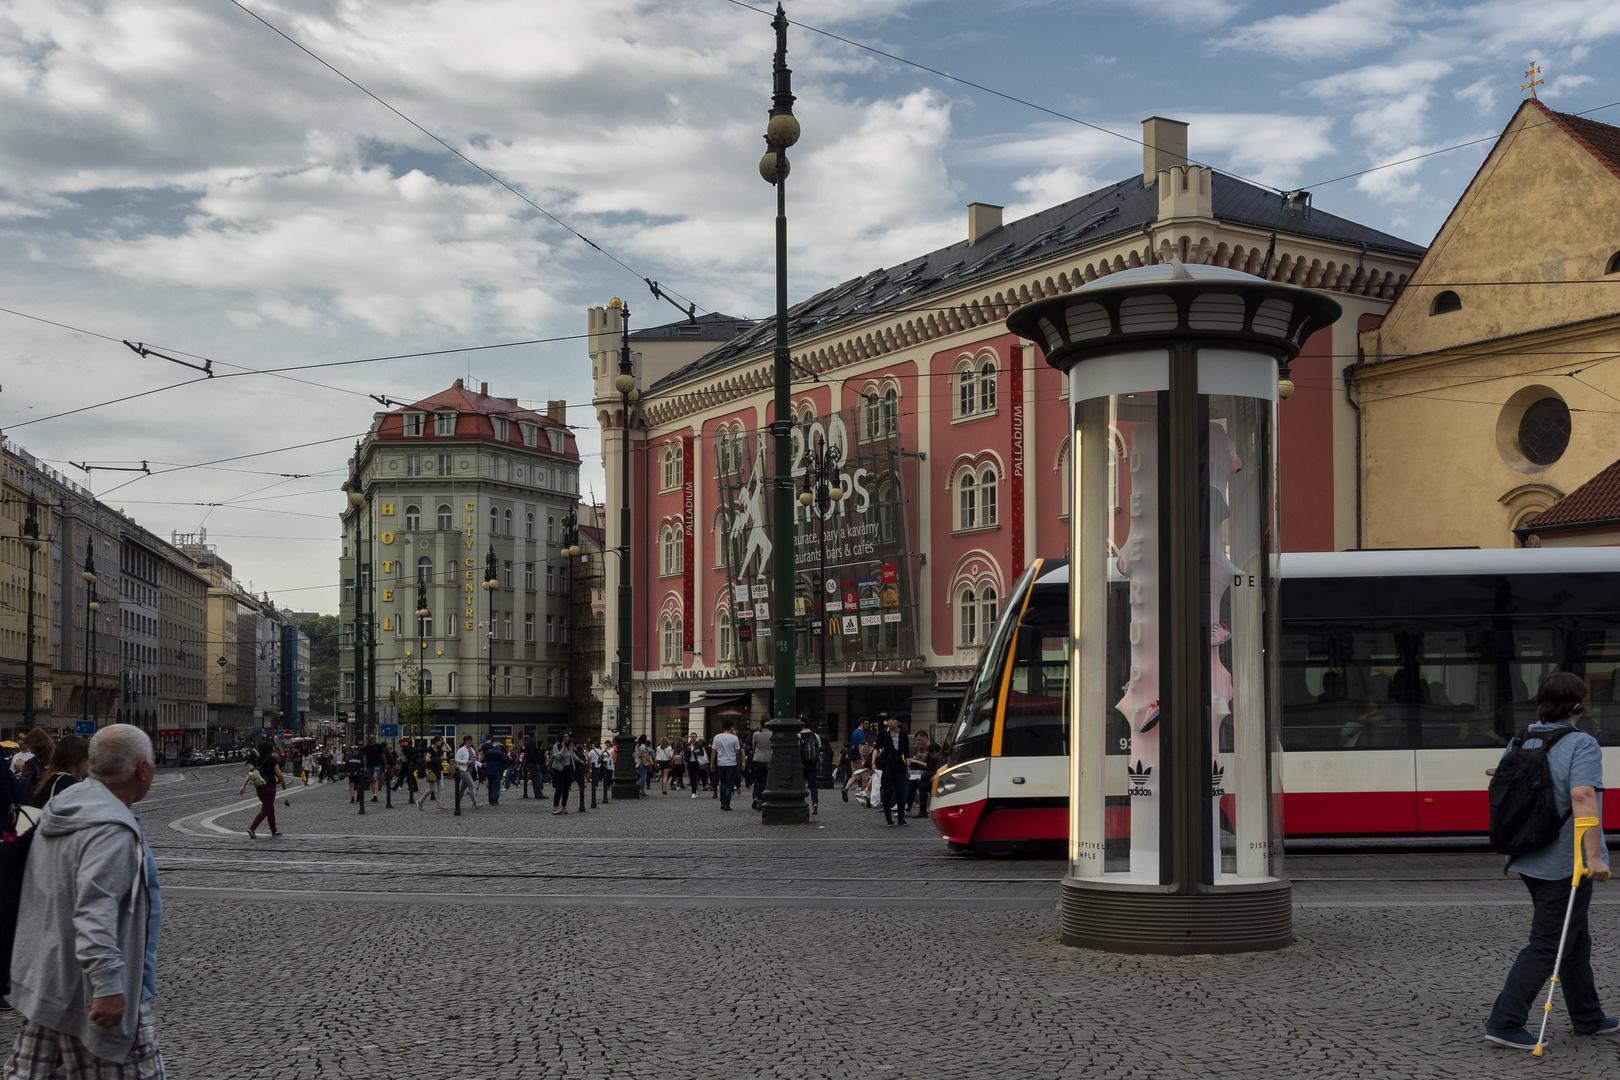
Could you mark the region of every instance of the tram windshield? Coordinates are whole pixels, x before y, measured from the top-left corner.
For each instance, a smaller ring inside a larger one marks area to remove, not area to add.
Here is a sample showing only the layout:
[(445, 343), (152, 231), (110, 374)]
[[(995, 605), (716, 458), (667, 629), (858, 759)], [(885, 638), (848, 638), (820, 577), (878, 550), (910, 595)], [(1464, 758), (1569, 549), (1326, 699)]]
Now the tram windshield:
[(1000, 754), (1009, 757), (1058, 756), (1067, 754), (1067, 701), (1069, 680), (1068, 591), (1065, 586), (1046, 586), (1036, 583), (1017, 630), (1007, 694)]
[(994, 726), (1007, 654), (1014, 638), (1031, 584), (1042, 563), (1038, 560), (1019, 578), (1000, 615), (963, 701), (957, 722), (952, 733), (949, 763), (956, 763), (988, 756), (991, 750)]

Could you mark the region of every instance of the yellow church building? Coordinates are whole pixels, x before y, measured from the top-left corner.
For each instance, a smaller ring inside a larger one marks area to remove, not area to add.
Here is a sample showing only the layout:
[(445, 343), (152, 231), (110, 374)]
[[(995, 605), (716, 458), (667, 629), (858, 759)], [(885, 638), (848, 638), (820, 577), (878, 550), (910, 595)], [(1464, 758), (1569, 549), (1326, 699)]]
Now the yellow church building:
[(1552, 110), (1533, 98), (1522, 103), (1382, 321), (1360, 333), (1361, 354), (1346, 380), (1361, 420), (1359, 543), (1364, 548), (1431, 547), (1507, 547), (1530, 543), (1615, 543), (1612, 530), (1567, 528), (1535, 533), (1535, 519), (1620, 460), (1620, 128)]

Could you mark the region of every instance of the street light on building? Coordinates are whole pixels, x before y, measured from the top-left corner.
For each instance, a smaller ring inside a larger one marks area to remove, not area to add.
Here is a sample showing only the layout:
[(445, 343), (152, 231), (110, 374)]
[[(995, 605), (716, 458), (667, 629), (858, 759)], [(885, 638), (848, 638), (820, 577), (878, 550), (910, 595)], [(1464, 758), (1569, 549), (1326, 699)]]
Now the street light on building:
[(817, 639), (820, 674), (820, 701), (815, 727), (822, 748), (821, 776), (830, 779), (831, 754), (826, 727), (826, 646), (829, 630), (826, 618), (825, 597), (830, 594), (826, 586), (825, 524), (828, 517), (841, 505), (845, 492), (839, 481), (840, 448), (821, 436), (816, 446), (807, 451), (804, 487), (798, 497), (802, 506), (814, 509), (818, 531), (819, 572), (815, 588), (819, 595), (812, 597), (809, 608), (812, 630)]
[(773, 103), (765, 137), (767, 149), (759, 164), (760, 176), (776, 188), (776, 316), (774, 362), (774, 418), (770, 426), (773, 438), (772, 567), (774, 603), (773, 718), (766, 726), (771, 731), (771, 754), (761, 820), (766, 825), (800, 824), (809, 822), (807, 795), (797, 748), (795, 616), (789, 601), (794, 595), (794, 533), (796, 524), (791, 476), (791, 363), (787, 319), (787, 221), (785, 209), (785, 181), (791, 169), (785, 151), (800, 138), (800, 126), (792, 112), (791, 71), (786, 65), (788, 19), (779, 2), (773, 23), (776, 33)]
[(638, 396), (634, 377), (629, 335), (630, 309), (618, 298), (613, 298), (608, 306), (620, 312), (621, 342), (619, 371), (614, 384), (621, 397), (621, 413), (623, 433), (619, 543), (617, 718), (615, 729), (615, 760), (613, 798), (636, 799), (640, 794), (635, 778), (633, 737), (631, 727), (632, 601), (630, 559), (631, 408)]

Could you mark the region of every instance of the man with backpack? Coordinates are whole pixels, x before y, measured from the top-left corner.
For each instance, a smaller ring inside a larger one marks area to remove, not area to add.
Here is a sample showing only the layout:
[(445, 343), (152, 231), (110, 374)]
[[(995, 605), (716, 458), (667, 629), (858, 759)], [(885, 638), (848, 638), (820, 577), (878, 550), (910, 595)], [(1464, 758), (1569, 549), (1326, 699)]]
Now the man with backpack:
[(1556, 672), (1544, 678), (1537, 696), (1537, 721), (1513, 738), (1494, 773), (1490, 789), (1490, 837), (1493, 850), (1509, 856), (1507, 868), (1519, 873), (1532, 898), (1534, 909), (1528, 945), (1519, 953), (1486, 1023), (1486, 1038), (1497, 1045), (1533, 1051), (1539, 1040), (1525, 1029), (1530, 1007), (1553, 971), (1567, 915), (1568, 925), (1558, 982), (1576, 1035), (1613, 1035), (1620, 1030), (1620, 1018), (1607, 1018), (1602, 1010), (1591, 965), (1591, 937), (1587, 922), (1593, 884), (1610, 878), (1606, 846), (1601, 828), (1589, 829), (1584, 836), (1585, 879), (1570, 894), (1574, 870), (1574, 818), (1601, 817), (1602, 753), (1597, 738), (1574, 727), (1583, 715), (1587, 684), (1572, 673)]
[(798, 750), (806, 785), (808, 789), (812, 805), (811, 814), (819, 815), (818, 787), (817, 782), (820, 765), (820, 739), (805, 719), (801, 718), (801, 727), (798, 733)]

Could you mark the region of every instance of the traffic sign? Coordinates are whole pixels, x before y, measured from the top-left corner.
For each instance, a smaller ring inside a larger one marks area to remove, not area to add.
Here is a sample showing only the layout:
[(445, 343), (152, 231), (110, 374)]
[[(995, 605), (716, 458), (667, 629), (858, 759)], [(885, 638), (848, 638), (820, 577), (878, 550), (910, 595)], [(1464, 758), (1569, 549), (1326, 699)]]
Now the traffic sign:
[(75, 721), (74, 728), (74, 734), (81, 736), (93, 736), (97, 730), (96, 721), (92, 719), (80, 719)]
[(391, 723), (385, 722), (378, 725), (380, 738), (395, 739), (400, 737), (400, 725), (397, 723)]
[(228, 663), (227, 659), (223, 654), (217, 658), (216, 663), (221, 668), (226, 667)]

